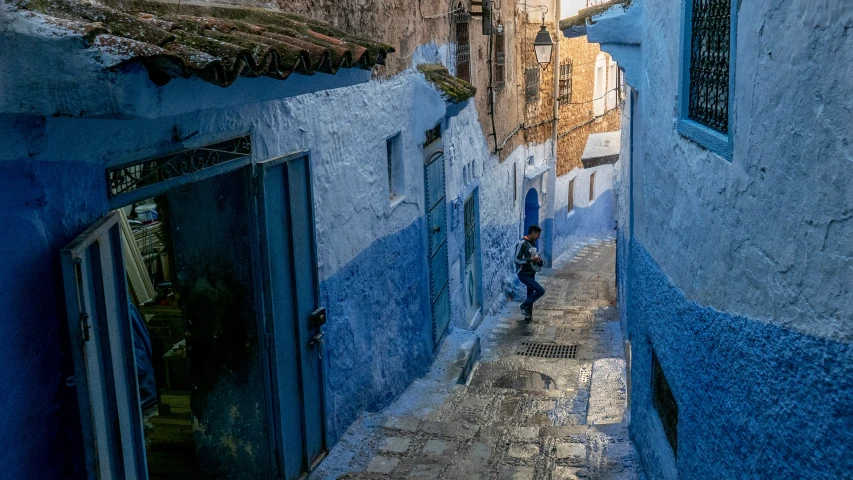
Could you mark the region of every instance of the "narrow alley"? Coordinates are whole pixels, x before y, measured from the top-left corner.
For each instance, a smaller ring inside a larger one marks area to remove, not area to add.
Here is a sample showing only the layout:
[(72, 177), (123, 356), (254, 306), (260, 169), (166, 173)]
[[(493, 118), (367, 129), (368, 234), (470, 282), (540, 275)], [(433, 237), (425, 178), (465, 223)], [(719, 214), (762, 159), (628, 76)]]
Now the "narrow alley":
[[(486, 319), (475, 332), (452, 333), (427, 377), (416, 381), (396, 402), (379, 414), (366, 414), (346, 433), (311, 479), (429, 478), (434, 479), (638, 479), (639, 475), (634, 448), (628, 437), (626, 402), (627, 391), (624, 353), (615, 296), (615, 240), (610, 239), (579, 244), (555, 262), (553, 269), (544, 269), (541, 282), (547, 290), (530, 323), (524, 321), (513, 302), (498, 315)], [(477, 349), (477, 334), (482, 356), (471, 372), (468, 352)]]

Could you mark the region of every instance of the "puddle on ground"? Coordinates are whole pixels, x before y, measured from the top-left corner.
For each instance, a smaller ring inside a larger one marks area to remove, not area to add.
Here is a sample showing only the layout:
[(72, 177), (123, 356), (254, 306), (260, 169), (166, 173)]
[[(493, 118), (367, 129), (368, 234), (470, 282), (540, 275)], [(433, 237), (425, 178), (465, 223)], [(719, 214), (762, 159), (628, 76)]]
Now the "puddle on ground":
[(500, 388), (509, 388), (519, 390), (557, 390), (556, 381), (551, 377), (540, 372), (525, 370), (520, 370), (507, 373), (498, 378), (493, 384), (493, 387)]

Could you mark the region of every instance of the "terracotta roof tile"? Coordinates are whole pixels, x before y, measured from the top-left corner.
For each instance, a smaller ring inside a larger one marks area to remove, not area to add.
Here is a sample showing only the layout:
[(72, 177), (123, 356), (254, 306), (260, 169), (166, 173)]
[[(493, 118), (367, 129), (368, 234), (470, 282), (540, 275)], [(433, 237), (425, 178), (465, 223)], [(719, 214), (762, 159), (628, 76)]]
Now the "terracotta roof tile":
[(371, 68), (377, 64), (383, 64), (386, 56), (395, 50), (390, 46), (355, 37), (320, 22), (273, 10), (239, 7), (216, 7), (188, 4), (178, 5), (146, 0), (17, 0), (19, 10), (33, 12), (46, 22), (82, 35), (89, 43), (88, 47), (110, 54), (114, 59), (107, 67), (114, 67), (131, 62), (139, 62), (148, 69), (151, 79), (160, 86), (167, 83), (171, 78), (197, 76), (205, 81), (225, 87), (231, 84), (240, 76), (267, 76), (283, 80), (294, 72), (310, 75), (317, 72), (336, 73), (339, 68)]

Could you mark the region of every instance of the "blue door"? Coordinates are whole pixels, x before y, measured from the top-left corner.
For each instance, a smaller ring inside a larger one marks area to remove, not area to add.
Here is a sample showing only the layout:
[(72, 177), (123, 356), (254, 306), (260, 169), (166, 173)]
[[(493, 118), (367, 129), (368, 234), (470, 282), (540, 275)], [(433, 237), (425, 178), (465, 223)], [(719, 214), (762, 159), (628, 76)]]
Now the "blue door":
[(295, 479), (314, 469), (326, 454), (321, 327), (326, 317), (318, 308), (318, 285), (313, 204), (309, 158), (305, 151), (259, 163), (257, 169), (259, 238), (264, 287), (265, 329), (268, 337), (270, 382), (276, 444), (275, 450), (280, 478)]
[(540, 209), (538, 195), (537, 191), (533, 188), (531, 188), (526, 195), (525, 200), (525, 208), (524, 229), (523, 233), (525, 236), (528, 232), (528, 227), (532, 225), (538, 225), (539, 221), (539, 211)]
[(430, 294), (434, 343), (437, 345), (445, 331), (449, 321), (448, 266), (448, 259), (446, 235), (445, 169), (441, 141), (439, 137), (425, 147), (425, 182), (428, 237), (428, 250), (430, 281)]

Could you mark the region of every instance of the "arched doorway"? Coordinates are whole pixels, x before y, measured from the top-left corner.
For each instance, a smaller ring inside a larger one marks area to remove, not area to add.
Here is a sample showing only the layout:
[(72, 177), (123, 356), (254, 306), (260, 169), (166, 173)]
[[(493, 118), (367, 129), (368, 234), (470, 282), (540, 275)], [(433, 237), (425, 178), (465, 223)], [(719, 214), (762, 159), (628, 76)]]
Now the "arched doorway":
[(529, 226), (539, 223), (539, 204), (538, 193), (535, 188), (531, 188), (526, 195), (525, 200), (525, 206), (524, 227), (523, 234), (527, 234)]

